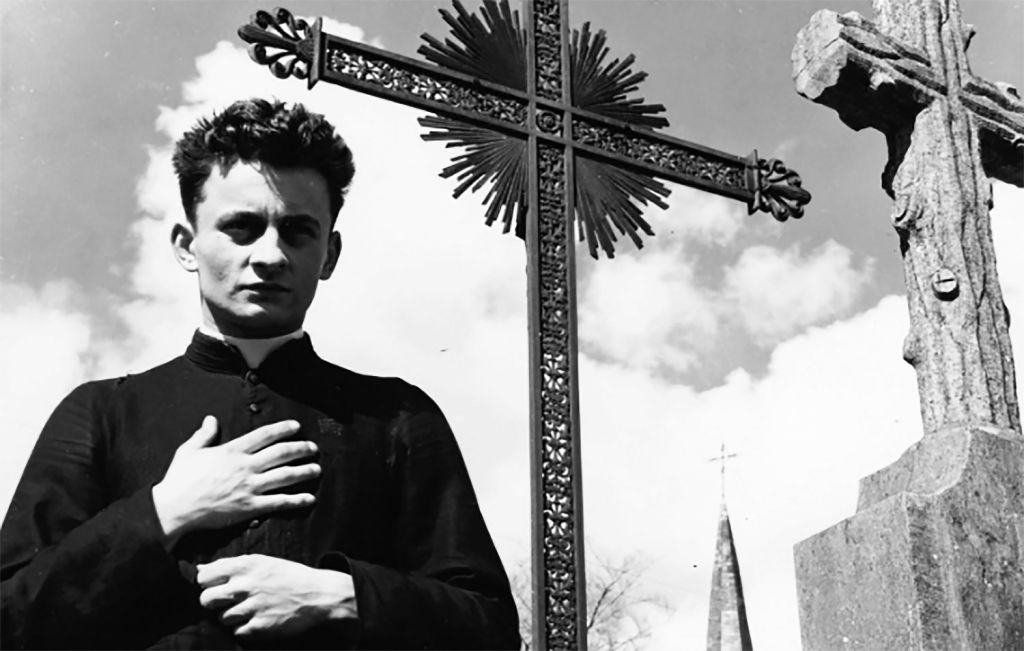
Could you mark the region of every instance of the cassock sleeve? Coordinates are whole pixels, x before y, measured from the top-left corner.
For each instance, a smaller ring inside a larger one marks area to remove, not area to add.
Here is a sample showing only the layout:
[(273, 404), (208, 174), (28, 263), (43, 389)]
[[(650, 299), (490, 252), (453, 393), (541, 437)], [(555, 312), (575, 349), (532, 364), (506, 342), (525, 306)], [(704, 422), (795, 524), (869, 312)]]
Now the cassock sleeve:
[(166, 547), (149, 488), (123, 499), (109, 502), (105, 490), (102, 394), (109, 389), (106, 383), (89, 383), (78, 388), (62, 401), (44, 427), (27, 464), (0, 531), (0, 600), (2, 604), (2, 648), (99, 648), (131, 644), (134, 632), (150, 629), (154, 617), (167, 617), (166, 604), (175, 602), (176, 592), (188, 588)]
[(359, 648), (390, 649), (520, 649), (518, 615), (506, 575), (482, 517), (466, 467), (450, 427), (436, 405), (418, 389), (414, 389), (414, 400), (395, 428), (394, 478), (397, 484), (396, 567), (386, 567), (332, 554), (325, 557), (320, 565), (348, 571), (352, 575), (358, 608)]

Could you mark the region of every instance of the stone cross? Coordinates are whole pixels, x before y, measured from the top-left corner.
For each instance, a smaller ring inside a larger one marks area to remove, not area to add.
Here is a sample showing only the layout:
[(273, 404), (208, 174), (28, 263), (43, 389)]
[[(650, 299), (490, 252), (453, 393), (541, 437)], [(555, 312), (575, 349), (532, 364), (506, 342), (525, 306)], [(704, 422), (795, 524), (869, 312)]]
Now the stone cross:
[(420, 121), (437, 130), (424, 138), (445, 140), (469, 150), (441, 175), (464, 179), (457, 192), (493, 181), (487, 223), (502, 217), (507, 232), (517, 214), (516, 233), (526, 241), (530, 340), (530, 423), (533, 518), (534, 641), (539, 648), (586, 648), (576, 317), (574, 231), (578, 222), (595, 258), (598, 246), (611, 257), (616, 229), (640, 245), (638, 230), (653, 234), (634, 203), (656, 202), (668, 192), (656, 179), (676, 182), (746, 202), (750, 211), (765, 210), (780, 220), (799, 216), (810, 198), (797, 175), (776, 160), (740, 157), (656, 133), (650, 128), (668, 123), (649, 114), (662, 109), (625, 98), (644, 76), (628, 72), (632, 57), (603, 66), (604, 33), (591, 37), (587, 25), (569, 41), (567, 0), (523, 0), (524, 30), (506, 2), (484, 1), (482, 22), (455, 1), (456, 17), (442, 11), (458, 43), (424, 37), (428, 44), (420, 49), (434, 65), (324, 33), (319, 19), (311, 24), (282, 9), (258, 13), (238, 31), (256, 62), (269, 65), (276, 76), (307, 78), (310, 87), (321, 80), (429, 111), (437, 116)]
[(924, 431), (931, 433), (953, 425), (986, 424), (1021, 431), (1007, 314), (998, 281), (989, 218), (991, 187), (989, 177), (1024, 187), (1024, 104), (1014, 89), (982, 80), (972, 75), (965, 55), (974, 29), (962, 22), (957, 0), (874, 0), (875, 23), (853, 13), (818, 12), (800, 34), (793, 55), (797, 92), (836, 110), (843, 121), (854, 129), (873, 127), (886, 135), (890, 157), (881, 182), (894, 201), (891, 218), (898, 233), (903, 255), (911, 324), (903, 356), (917, 371)]
[(804, 648), (1024, 648), (1024, 446), (1006, 309), (998, 280), (989, 216), (992, 200), (990, 177), (1024, 187), (1024, 105), (1014, 88), (985, 81), (972, 75), (965, 56), (974, 30), (963, 22), (957, 0), (874, 0), (874, 22), (853, 13), (818, 12), (800, 33), (792, 56), (797, 92), (836, 110), (843, 122), (855, 129), (874, 127), (887, 137), (889, 158), (881, 183), (894, 202), (891, 215), (903, 256), (911, 325), (903, 356), (917, 371), (924, 437), (892, 465), (861, 480), (857, 514), (795, 546), (795, 558)]

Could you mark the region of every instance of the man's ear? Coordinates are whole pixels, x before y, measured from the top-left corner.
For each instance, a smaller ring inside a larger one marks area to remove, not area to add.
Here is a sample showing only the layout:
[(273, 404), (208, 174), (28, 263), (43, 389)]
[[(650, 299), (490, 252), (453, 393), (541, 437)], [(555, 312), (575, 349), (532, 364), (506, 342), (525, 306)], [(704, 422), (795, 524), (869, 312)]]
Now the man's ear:
[(339, 259), (342, 246), (341, 235), (336, 231), (332, 231), (329, 236), (327, 253), (319, 276), (320, 280), (326, 280), (331, 277)]
[(172, 227), (171, 236), (171, 241), (175, 257), (179, 264), (186, 270), (192, 272), (196, 272), (198, 267), (194, 252), (194, 244), (195, 238), (193, 229), (190, 224), (178, 222)]

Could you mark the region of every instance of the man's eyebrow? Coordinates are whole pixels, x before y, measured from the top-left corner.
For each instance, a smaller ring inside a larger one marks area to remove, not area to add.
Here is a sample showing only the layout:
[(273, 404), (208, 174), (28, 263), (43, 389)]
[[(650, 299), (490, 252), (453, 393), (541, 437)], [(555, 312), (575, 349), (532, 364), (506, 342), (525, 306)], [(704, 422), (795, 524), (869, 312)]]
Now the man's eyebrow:
[(259, 214), (253, 211), (245, 210), (239, 210), (226, 213), (219, 216), (218, 221), (223, 222), (238, 219), (258, 219), (262, 217)]
[(311, 215), (304, 213), (296, 213), (294, 214), (286, 214), (281, 217), (281, 221), (299, 221), (310, 225), (314, 225), (318, 231), (321, 229), (320, 221)]

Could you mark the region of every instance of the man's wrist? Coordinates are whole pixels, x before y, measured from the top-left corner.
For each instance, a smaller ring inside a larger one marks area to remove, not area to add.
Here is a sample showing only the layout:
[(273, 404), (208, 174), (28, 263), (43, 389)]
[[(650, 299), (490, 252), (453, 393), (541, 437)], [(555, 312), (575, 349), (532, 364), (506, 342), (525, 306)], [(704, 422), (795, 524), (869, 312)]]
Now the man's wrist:
[(318, 569), (325, 597), (325, 603), (328, 621), (343, 621), (357, 619), (358, 611), (353, 579), (349, 574), (339, 571), (327, 569)]
[(174, 509), (172, 501), (167, 499), (162, 486), (159, 482), (151, 490), (154, 507), (164, 535), (168, 542), (172, 545), (184, 534), (187, 523), (184, 518)]

